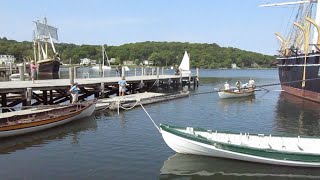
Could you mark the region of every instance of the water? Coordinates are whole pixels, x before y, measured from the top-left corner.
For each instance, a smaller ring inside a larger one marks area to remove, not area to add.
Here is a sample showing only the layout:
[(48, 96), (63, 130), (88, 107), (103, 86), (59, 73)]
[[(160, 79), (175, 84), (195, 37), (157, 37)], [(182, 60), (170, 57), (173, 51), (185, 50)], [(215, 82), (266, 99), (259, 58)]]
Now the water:
[[(93, 116), (52, 129), (19, 137), (7, 138), (0, 141), (0, 178), (5, 179), (207, 179), (224, 179), (228, 178), (247, 179), (273, 179), (277, 178), (284, 179), (288, 177), (302, 178), (320, 178), (320, 173), (316, 169), (281, 167), (222, 159), (188, 155), (178, 155), (166, 145), (161, 136), (141, 108), (137, 107), (129, 111), (122, 111), (119, 116), (114, 112), (95, 112)], [(197, 93), (208, 92), (220, 87), (227, 81), (232, 85), (239, 79), (243, 82), (247, 82), (251, 76), (258, 85), (278, 83), (277, 70), (200, 70), (200, 86), (189, 97), (145, 106), (149, 113), (157, 123), (165, 123), (173, 125), (201, 127), (208, 129), (255, 133), (274, 134), (320, 136), (318, 104), (309, 101), (305, 101), (286, 94), (280, 91), (280, 86), (268, 86), (269, 92), (260, 91), (253, 97), (237, 99), (220, 99), (216, 93), (196, 95)]]

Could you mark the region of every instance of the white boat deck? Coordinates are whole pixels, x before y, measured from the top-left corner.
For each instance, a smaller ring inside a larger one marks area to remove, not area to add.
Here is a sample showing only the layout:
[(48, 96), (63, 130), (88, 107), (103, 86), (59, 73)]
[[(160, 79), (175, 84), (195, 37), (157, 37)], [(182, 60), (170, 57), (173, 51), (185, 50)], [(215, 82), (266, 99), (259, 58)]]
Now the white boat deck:
[(230, 144), (247, 147), (251, 148), (264, 149), (268, 149), (283, 152), (307, 153), (316, 154), (320, 154), (320, 139), (314, 138), (290, 137), (283, 137), (267, 135), (260, 134), (256, 135), (244, 134), (243, 133), (235, 134), (212, 132), (194, 131), (192, 129), (180, 130), (183, 132), (195, 135), (199, 135), (208, 139), (209, 140)]

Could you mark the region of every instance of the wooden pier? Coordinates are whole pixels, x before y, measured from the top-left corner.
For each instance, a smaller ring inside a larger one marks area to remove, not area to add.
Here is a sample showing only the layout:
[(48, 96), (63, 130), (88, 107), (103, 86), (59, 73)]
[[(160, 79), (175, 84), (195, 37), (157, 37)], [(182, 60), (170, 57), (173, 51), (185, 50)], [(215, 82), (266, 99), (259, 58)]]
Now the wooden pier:
[[(71, 97), (68, 91), (70, 88), (70, 83), (73, 81), (79, 84), (80, 91), (79, 100), (83, 100), (88, 97), (93, 95), (96, 98), (107, 98), (118, 94), (118, 82), (121, 77), (109, 77), (105, 78), (70, 79), (68, 79), (37, 80), (35, 84), (30, 81), (12, 81), (0, 82), (1, 108), (3, 112), (11, 111), (11, 107), (21, 104), (24, 106), (47, 105), (64, 103), (70, 101)], [(169, 90), (176, 91), (176, 92), (184, 86), (194, 87), (194, 88), (198, 86), (198, 75), (183, 76), (181, 75), (149, 75), (147, 76), (132, 76), (126, 77), (127, 85), (127, 94), (134, 94), (138, 92)]]

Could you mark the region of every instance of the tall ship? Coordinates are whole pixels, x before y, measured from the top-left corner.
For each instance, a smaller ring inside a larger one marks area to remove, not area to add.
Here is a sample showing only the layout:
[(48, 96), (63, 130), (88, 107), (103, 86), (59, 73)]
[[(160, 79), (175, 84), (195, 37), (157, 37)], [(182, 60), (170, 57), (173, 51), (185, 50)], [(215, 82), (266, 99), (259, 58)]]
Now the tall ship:
[(280, 43), (279, 54), (277, 58), (279, 78), (282, 89), (287, 93), (306, 99), (318, 102), (320, 103), (320, 79), (319, 75), (320, 57), (320, 14), (320, 7), (317, 0), (300, 0), (300, 1), (276, 3), (272, 4), (261, 5), (262, 7), (285, 6), (296, 6), (295, 13), (292, 17), (290, 25), (292, 28), (284, 35), (275, 32), (275, 34)]
[(33, 40), (34, 54), (34, 59), (38, 67), (38, 79), (59, 79), (59, 77), (60, 57), (58, 53), (55, 48), (54, 41), (58, 41), (58, 37), (57, 28), (49, 25), (47, 24), (47, 20), (48, 19), (44, 18), (43, 22), (37, 21), (33, 22), (35, 23), (35, 27)]

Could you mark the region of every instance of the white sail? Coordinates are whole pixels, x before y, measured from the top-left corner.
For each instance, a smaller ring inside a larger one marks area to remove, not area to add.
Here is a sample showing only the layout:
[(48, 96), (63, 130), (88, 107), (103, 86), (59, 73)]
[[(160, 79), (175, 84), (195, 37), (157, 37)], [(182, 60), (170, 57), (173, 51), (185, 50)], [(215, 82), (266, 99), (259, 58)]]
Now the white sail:
[(57, 28), (38, 22), (36, 22), (36, 27), (37, 29), (36, 34), (38, 38), (43, 36), (48, 38), (50, 37), (57, 40), (58, 42), (58, 37)]
[(180, 70), (182, 74), (188, 74), (192, 73), (190, 71), (190, 59), (188, 55), (187, 51), (185, 51), (183, 58), (179, 67), (179, 71)]

